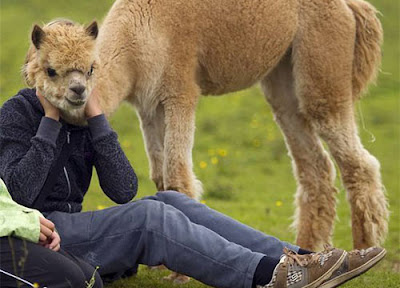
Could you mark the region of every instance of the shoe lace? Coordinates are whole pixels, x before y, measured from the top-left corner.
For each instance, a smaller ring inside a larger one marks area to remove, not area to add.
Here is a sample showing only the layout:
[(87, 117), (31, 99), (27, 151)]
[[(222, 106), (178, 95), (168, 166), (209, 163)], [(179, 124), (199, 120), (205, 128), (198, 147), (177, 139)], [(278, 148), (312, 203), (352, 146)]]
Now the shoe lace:
[(359, 256), (363, 257), (370, 252), (376, 248), (374, 247), (369, 247), (371, 248), (363, 249), (356, 249), (348, 252), (348, 254), (353, 255), (361, 255)]
[(321, 265), (321, 257), (323, 257), (323, 254), (319, 253), (314, 253), (310, 254), (300, 255), (293, 251), (285, 247), (284, 249), (284, 253), (286, 256), (283, 263), (284, 266), (289, 265), (287, 264), (292, 265), (297, 263), (299, 266), (304, 267), (310, 264), (315, 263), (320, 263)]
[(351, 255), (361, 255), (361, 251), (359, 250), (352, 250), (354, 251), (349, 251), (348, 254)]

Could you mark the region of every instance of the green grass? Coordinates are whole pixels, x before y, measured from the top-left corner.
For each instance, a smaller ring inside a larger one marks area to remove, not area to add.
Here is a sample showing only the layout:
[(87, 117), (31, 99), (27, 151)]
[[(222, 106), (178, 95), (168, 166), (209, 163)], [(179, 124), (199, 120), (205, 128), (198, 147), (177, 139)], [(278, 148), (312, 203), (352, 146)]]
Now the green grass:
[[(256, 87), (226, 97), (204, 98), (200, 101), (197, 113), (197, 128), (194, 152), (194, 167), (197, 175), (203, 181), (205, 189), (204, 199), (208, 205), (249, 225), (287, 241), (294, 241), (294, 233), (288, 229), (294, 209), (293, 200), (296, 187), (289, 158), (280, 132), (273, 121), (270, 108), (264, 102), (261, 92)], [(348, 283), (343, 287), (400, 287), (400, 221), (399, 216), (400, 202), (400, 155), (399, 48), (399, 3), (392, 0), (373, 0), (373, 4), (384, 14), (381, 18), (385, 31), (385, 42), (382, 72), (378, 83), (360, 103), (366, 127), (377, 139), (372, 143), (370, 134), (360, 126), (360, 133), (366, 148), (381, 161), (382, 173), (390, 203), (391, 217), (389, 234), (385, 244), (388, 254), (384, 261), (365, 275)], [(53, 18), (64, 17), (87, 23), (96, 18), (100, 21), (113, 2), (109, 0), (83, 1), (17, 0), (1, 0), (0, 25), (0, 104), (16, 93), (23, 85), (19, 71), (28, 47), (29, 33), (33, 23), (46, 22)], [(125, 103), (111, 119), (112, 126), (118, 133), (123, 147), (139, 177), (140, 185), (138, 197), (153, 194), (156, 188), (148, 178), (148, 166), (138, 121), (132, 108)], [(335, 246), (351, 250), (350, 212), (344, 189), (338, 180), (339, 193), (338, 216), (334, 236)], [(149, 271), (142, 267), (138, 275), (132, 278), (113, 283), (110, 287), (171, 287), (176, 285), (159, 280), (166, 272)], [(84, 204), (84, 210), (96, 209), (113, 205), (102, 193), (95, 176)], [(180, 287), (206, 287), (198, 282), (193, 281)]]

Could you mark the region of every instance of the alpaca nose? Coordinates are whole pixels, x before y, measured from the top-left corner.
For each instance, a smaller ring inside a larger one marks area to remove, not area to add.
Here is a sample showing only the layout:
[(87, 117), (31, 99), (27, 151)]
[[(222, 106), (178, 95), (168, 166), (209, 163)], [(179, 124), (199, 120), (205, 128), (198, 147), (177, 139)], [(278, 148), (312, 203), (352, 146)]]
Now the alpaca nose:
[(76, 84), (78, 85), (71, 85), (69, 89), (78, 95), (81, 96), (84, 92), (86, 88), (86, 87), (80, 84)]

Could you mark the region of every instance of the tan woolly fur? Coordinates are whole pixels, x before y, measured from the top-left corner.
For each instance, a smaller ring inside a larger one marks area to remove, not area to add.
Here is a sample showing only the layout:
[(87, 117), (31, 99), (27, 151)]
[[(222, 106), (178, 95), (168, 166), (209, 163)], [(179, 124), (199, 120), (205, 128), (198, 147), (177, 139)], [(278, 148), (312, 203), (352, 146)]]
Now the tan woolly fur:
[[(151, 177), (159, 190), (174, 189), (197, 199), (200, 195), (201, 184), (193, 173), (192, 154), (195, 126), (195, 111), (200, 95), (219, 95), (244, 89), (259, 82), (273, 110), (275, 119), (282, 131), (293, 162), (293, 169), (298, 184), (294, 226), (297, 230), (297, 244), (306, 249), (320, 249), (323, 244), (331, 242), (336, 212), (335, 166), (321, 141), (326, 143), (339, 168), (351, 208), (354, 248), (363, 248), (381, 244), (387, 233), (388, 209), (380, 174), (379, 162), (364, 148), (359, 138), (353, 109), (356, 101), (376, 76), (380, 63), (383, 32), (374, 7), (362, 0), (281, 0), (219, 0), (116, 0), (104, 21), (97, 37), (96, 54), (100, 61), (95, 74), (100, 103), (106, 114), (111, 115), (124, 99), (134, 105), (140, 119), (150, 166)], [(31, 82), (38, 73), (40, 79), (45, 78), (41, 70), (46, 57), (41, 55), (40, 49), (30, 54), (40, 54), (41, 64), (30, 64), (29, 56), (26, 72)], [(85, 63), (85, 72), (93, 60), (92, 55), (77, 53), (82, 57), (77, 63)], [(61, 61), (50, 62), (61, 71), (70, 65), (71, 60)], [(42, 79), (35, 85), (45, 90)], [(60, 53), (57, 59), (65, 57)]]
[[(55, 106), (60, 109), (61, 115), (64, 120), (73, 124), (82, 125), (86, 124), (84, 112), (84, 108), (93, 86), (93, 79), (92, 75), (93, 71), (96, 67), (95, 55), (95, 44), (98, 33), (97, 23), (94, 22), (86, 28), (69, 20), (63, 19), (57, 19), (43, 26), (43, 28), (35, 24), (31, 34), (32, 42), (30, 47), (26, 56), (25, 64), (22, 71), (26, 82), (29, 86), (34, 87), (50, 101)], [(76, 93), (78, 87), (85, 90), (81, 93)]]

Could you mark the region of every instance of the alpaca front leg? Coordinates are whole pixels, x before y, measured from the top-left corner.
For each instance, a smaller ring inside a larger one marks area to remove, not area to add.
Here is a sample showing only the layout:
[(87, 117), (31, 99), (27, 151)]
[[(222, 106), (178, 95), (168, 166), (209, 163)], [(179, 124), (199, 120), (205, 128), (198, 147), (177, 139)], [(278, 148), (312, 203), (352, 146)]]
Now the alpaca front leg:
[(150, 177), (155, 184), (158, 191), (164, 191), (163, 173), (164, 151), (165, 123), (164, 108), (160, 103), (156, 108), (156, 112), (149, 115), (142, 110), (138, 108), (138, 115), (140, 120), (142, 133), (145, 141), (145, 145), (147, 154), (149, 160), (150, 168)]
[(164, 146), (164, 163), (163, 168), (164, 188), (168, 190), (175, 190), (183, 193), (192, 198), (199, 198), (199, 183), (192, 170), (192, 151), (194, 139), (195, 123), (195, 108), (197, 100), (197, 93), (196, 96), (188, 97), (171, 97), (165, 101), (164, 105), (165, 113), (165, 122), (166, 126)]

